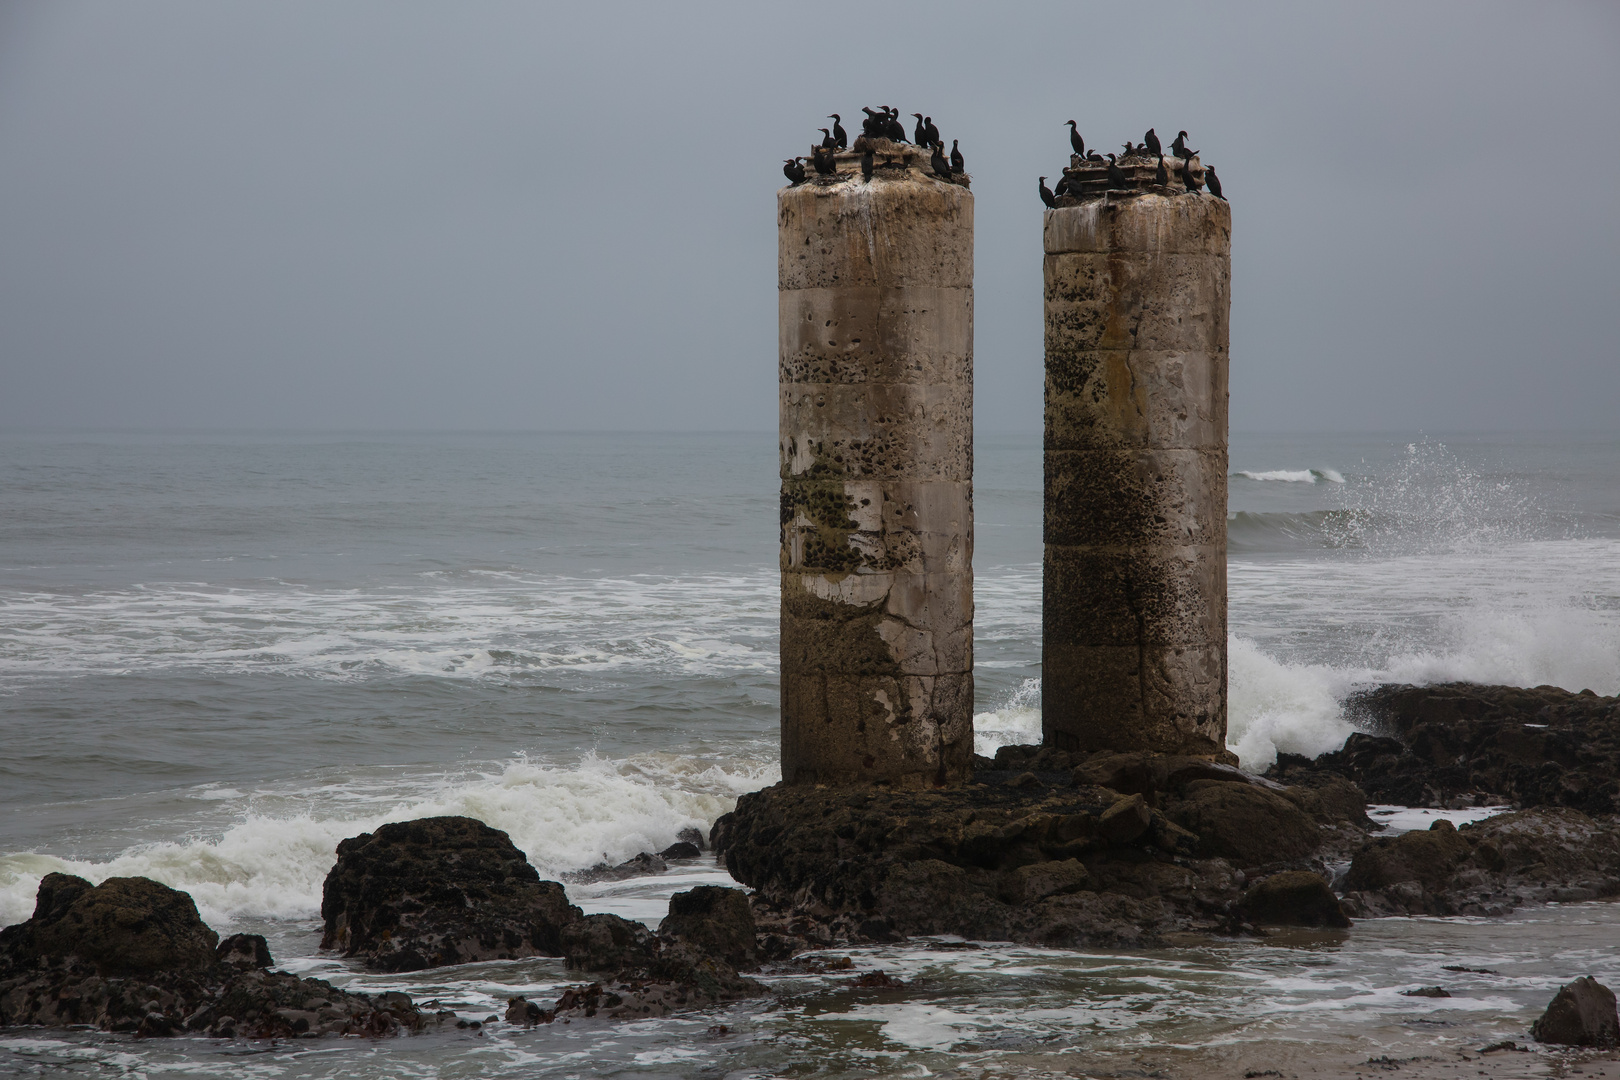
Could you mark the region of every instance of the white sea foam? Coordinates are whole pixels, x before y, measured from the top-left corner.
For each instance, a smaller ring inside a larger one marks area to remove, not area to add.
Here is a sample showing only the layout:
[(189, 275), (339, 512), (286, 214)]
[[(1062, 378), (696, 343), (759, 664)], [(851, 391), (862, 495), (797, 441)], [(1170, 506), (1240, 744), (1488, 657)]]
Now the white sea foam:
[(1234, 475), (1257, 481), (1313, 484), (1321, 482), (1344, 484), (1346, 480), (1341, 473), (1332, 469), (1305, 469), (1301, 470), (1274, 470), (1262, 471), (1238, 470)]
[(146, 876), (191, 893), (206, 921), (220, 929), (242, 918), (312, 918), (318, 913), (321, 888), (340, 840), (388, 822), (435, 815), (466, 815), (506, 831), (543, 874), (553, 876), (602, 861), (617, 862), (670, 845), (682, 828), (695, 827), (706, 833), (716, 818), (731, 808), (738, 794), (774, 783), (780, 772), (767, 758), (720, 763), (668, 754), (650, 754), (614, 762), (591, 755), (568, 766), (515, 761), (487, 775), (448, 781), (387, 806), (376, 807), (373, 793), (326, 789), (306, 792), (300, 801), (313, 806), (308, 812), (270, 815), (247, 810), (237, 823), (215, 834), (134, 847), (105, 862), (26, 853), (0, 856), (0, 926), (20, 921), (30, 914), (40, 877), (55, 870), (99, 881), (112, 876)]
[(1040, 679), (1028, 678), (1019, 686), (999, 708), (974, 715), (974, 752), (985, 757), (993, 757), (998, 748), (1005, 745), (1026, 745), (1040, 742), (1042, 737), (1040, 701)]
[(97, 592), (15, 593), (0, 598), (0, 676), (17, 677), (186, 669), (233, 673), (271, 670), (321, 678), (356, 679), (404, 674), (459, 678), (520, 677), (526, 673), (583, 672), (658, 669), (697, 676), (774, 667), (778, 610), (778, 575), (762, 570), (726, 575), (593, 579), (486, 573), (452, 583), (426, 573), (416, 585), (365, 590), (268, 585), (251, 589), (165, 583)]

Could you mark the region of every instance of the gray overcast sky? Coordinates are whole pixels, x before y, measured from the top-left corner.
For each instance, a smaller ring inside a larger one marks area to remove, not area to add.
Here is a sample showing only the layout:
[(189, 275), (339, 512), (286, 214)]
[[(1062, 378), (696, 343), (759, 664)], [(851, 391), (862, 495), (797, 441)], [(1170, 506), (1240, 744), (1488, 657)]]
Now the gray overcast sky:
[(1239, 431), (1609, 427), (1620, 404), (1620, 129), (1620, 6), (1613, 3), (1165, 4), (554, 4), (475, 2), (0, 2), (0, 426), (765, 429), (775, 427), (775, 196), (782, 157), (805, 152), (824, 114), (884, 103), (926, 112), (965, 150), (977, 200), (977, 419), (981, 430), (1039, 429), (1041, 398), (1041, 217), (1034, 179), (1066, 162), (1066, 119), (1102, 147), (1186, 127), (1234, 201), (1232, 426)]

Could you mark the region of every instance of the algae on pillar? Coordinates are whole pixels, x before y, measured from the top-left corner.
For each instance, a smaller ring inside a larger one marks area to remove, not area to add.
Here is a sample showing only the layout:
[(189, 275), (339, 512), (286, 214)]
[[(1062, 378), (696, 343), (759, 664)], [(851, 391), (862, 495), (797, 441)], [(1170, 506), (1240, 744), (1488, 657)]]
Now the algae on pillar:
[(959, 782), (970, 774), (972, 749), (972, 450), (973, 200), (964, 176), (947, 182), (929, 174), (927, 152), (874, 139), (876, 151), (892, 161), (863, 181), (858, 166), (865, 139), (837, 157), (838, 172), (784, 188), (778, 192), (779, 260), (782, 769), (788, 783), (877, 784), (917, 788)]
[(1224, 756), (1227, 719), (1226, 542), (1230, 209), (1219, 197), (1185, 190), (1179, 167), (1169, 186), (1107, 192), (1109, 181), (1084, 164), (1069, 170), (1072, 195), (1045, 212), (1045, 471), (1042, 708), (1044, 742), (1068, 750), (1139, 750)]

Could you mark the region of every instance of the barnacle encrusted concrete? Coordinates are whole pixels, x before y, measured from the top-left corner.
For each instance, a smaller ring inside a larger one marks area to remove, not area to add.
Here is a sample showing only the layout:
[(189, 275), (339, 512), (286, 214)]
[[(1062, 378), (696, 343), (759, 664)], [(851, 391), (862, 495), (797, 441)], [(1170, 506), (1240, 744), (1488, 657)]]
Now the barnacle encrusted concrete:
[(1133, 750), (1221, 756), (1227, 724), (1226, 561), (1230, 212), (1226, 201), (1174, 187), (1066, 198), (1045, 213), (1045, 468), (1042, 711), (1045, 743), (1066, 750)]
[(926, 159), (908, 147), (863, 181), (855, 155), (839, 155), (840, 173), (779, 190), (782, 765), (788, 783), (926, 787), (954, 783), (969, 776), (972, 750), (972, 491), (973, 200), (964, 177), (948, 183), (928, 174)]

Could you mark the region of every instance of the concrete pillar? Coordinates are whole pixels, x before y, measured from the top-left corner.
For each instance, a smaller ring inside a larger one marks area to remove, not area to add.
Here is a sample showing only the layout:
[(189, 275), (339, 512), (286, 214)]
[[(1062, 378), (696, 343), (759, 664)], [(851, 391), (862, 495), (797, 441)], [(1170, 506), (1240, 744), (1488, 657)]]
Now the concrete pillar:
[(1102, 194), (1107, 182), (1076, 168), (1070, 185), (1083, 193), (1045, 212), (1045, 471), (1042, 704), (1044, 741), (1065, 750), (1142, 750), (1224, 757), (1227, 715), (1226, 572), (1230, 214), (1228, 203), (1207, 194), (1188, 193), (1176, 173), (1171, 187)]
[(970, 775), (972, 749), (972, 494), (973, 199), (963, 176), (952, 184), (928, 174), (928, 154), (884, 144), (893, 161), (863, 182), (857, 154), (840, 154), (837, 174), (778, 191), (780, 384), (782, 769), (787, 783), (880, 784), (911, 788), (950, 784)]

